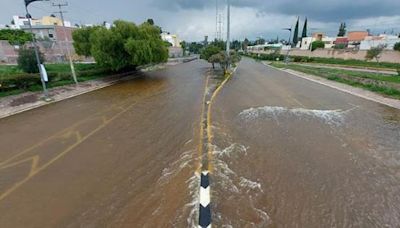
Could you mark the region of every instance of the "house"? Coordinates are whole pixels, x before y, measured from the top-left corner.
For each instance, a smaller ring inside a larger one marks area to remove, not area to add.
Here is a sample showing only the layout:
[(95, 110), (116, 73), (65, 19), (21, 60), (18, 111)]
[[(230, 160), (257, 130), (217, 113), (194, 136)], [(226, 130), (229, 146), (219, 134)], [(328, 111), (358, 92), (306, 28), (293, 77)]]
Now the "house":
[[(53, 15), (49, 16), (45, 16), (39, 19), (32, 18), (32, 25), (37, 26), (42, 25), (47, 26), (54, 25), (58, 26), (62, 26), (62, 21), (61, 19), (56, 17)], [(20, 29), (25, 26), (29, 26), (29, 19), (25, 17), (17, 16), (13, 16), (11, 28), (16, 29)], [(65, 26), (68, 27), (72, 27), (71, 22), (67, 21), (64, 21)]]
[(369, 34), (367, 31), (350, 31), (347, 36), (348, 40), (348, 47), (351, 48), (359, 48), (361, 43)]
[(373, 47), (377, 47), (382, 45), (385, 46), (385, 49), (392, 50), (394, 49), (394, 45), (399, 42), (400, 42), (400, 38), (398, 37), (399, 36), (382, 34), (378, 36), (368, 36), (362, 41), (361, 42), (360, 46), (360, 50), (368, 50), (372, 48)]
[[(38, 40), (39, 40), (59, 41), (64, 42), (65, 40), (72, 41), (72, 33), (74, 29), (75, 28), (68, 27), (64, 27), (56, 25), (33, 25), (32, 28), (33, 32)], [(21, 26), (21, 30), (28, 32), (30, 32), (30, 27), (25, 25)]]
[(163, 32), (162, 34), (161, 32), (161, 36), (162, 40), (166, 41), (170, 43), (171, 43), (172, 47), (176, 47), (180, 48), (181, 46), (181, 41), (178, 37), (177, 35), (171, 34), (167, 32)]

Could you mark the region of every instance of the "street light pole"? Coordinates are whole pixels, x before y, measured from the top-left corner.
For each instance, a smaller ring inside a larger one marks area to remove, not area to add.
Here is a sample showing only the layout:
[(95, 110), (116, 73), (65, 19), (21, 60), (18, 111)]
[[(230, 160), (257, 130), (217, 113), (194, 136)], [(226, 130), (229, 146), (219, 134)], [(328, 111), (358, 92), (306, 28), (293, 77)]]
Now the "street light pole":
[(68, 39), (67, 35), (66, 30), (64, 19), (63, 12), (61, 7), (64, 6), (68, 6), (68, 3), (62, 4), (57, 4), (53, 3), (53, 6), (58, 6), (59, 8), (59, 12), (61, 17), (63, 29), (63, 31), (65, 39), (65, 46), (67, 50), (67, 55), (69, 60), (70, 66), (71, 71), (73, 79), (76, 85), (78, 83), (74, 66), (72, 59), (72, 56), (70, 50), (68, 46)]
[(289, 39), (288, 40), (288, 48), (287, 53), (285, 59), (285, 64), (287, 65), (289, 61), (289, 55), (291, 47), (291, 40), (290, 42), (292, 35), (292, 28), (287, 28), (283, 30), (287, 30), (290, 31)]
[(45, 99), (46, 100), (48, 100), (48, 92), (46, 86), (45, 78), (44, 77), (44, 73), (42, 69), (42, 66), (39, 54), (38, 47), (36, 43), (36, 38), (33, 31), (32, 24), (32, 18), (30, 14), (29, 15), (28, 5), (25, 0), (25, 4), (26, 16), (28, 18), (30, 31), (31, 31), (32, 38), (32, 42), (34, 47), (35, 55), (38, 67), (40, 73), (42, 86)]
[(227, 0), (227, 35), (226, 48), (226, 52), (228, 63), (228, 69), (230, 66), (230, 0)]

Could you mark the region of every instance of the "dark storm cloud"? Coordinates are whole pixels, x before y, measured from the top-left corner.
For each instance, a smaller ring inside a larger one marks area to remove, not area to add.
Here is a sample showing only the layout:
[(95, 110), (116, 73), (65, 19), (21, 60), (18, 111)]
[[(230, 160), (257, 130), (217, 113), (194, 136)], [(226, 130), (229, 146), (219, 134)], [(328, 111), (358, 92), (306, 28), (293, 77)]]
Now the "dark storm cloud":
[[(295, 15), (306, 16), (324, 22), (334, 22), (342, 20), (346, 20), (367, 18), (383, 16), (390, 16), (399, 15), (400, 4), (400, 0), (355, 0), (351, 1), (347, 0), (305, 0), (301, 1), (297, 0), (275, 0), (271, 1), (265, 0), (231, 0), (233, 6), (240, 7), (248, 7), (256, 9), (260, 11), (260, 13), (270, 13), (288, 15)], [(189, 9), (196, 9), (211, 8), (215, 6), (216, 0), (153, 0), (153, 3), (166, 10)], [(225, 3), (225, 0), (219, 0), (220, 4)]]

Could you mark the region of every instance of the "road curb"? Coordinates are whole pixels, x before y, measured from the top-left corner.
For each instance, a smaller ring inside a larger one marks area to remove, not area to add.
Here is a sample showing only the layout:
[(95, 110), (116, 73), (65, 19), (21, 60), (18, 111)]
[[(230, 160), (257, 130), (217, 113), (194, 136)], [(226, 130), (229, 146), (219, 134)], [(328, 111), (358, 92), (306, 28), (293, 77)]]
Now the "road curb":
[(393, 108), (400, 109), (400, 100), (385, 97), (379, 94), (360, 88), (328, 80), (322, 77), (307, 74), (289, 69), (283, 69), (262, 63), (264, 65), (280, 71), (288, 73), (295, 76), (329, 87), (349, 94), (371, 101), (385, 105)]
[[(69, 99), (88, 93), (107, 87), (111, 86), (120, 82), (121, 81), (125, 80), (127, 75), (134, 73), (132, 72), (128, 72), (126, 73), (110, 76), (113, 77), (123, 77), (107, 82), (103, 82), (103, 84), (89, 88), (83, 91), (80, 91), (52, 101), (48, 102), (41, 100), (34, 103), (24, 108), (19, 109), (5, 114), (0, 115), (0, 119), (6, 118), (11, 116), (31, 110), (48, 105), (52, 104)], [(139, 77), (137, 76), (133, 77), (129, 78), (132, 79)], [(56, 87), (59, 88), (61, 87)]]

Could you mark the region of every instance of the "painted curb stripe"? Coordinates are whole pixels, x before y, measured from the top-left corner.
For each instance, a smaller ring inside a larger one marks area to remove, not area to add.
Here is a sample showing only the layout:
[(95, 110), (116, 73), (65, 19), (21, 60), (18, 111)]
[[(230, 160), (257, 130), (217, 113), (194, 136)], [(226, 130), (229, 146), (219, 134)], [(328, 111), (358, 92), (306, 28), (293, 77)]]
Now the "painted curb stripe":
[(211, 217), (210, 196), (210, 186), (209, 173), (206, 171), (201, 173), (201, 178), (200, 195), (199, 216), (199, 227), (204, 228), (206, 228), (210, 227), (211, 228)]

